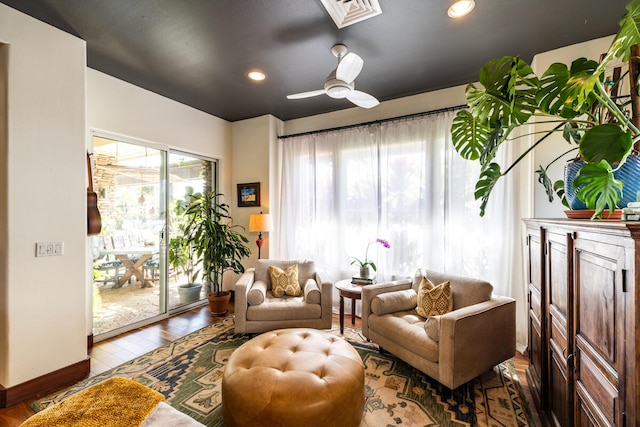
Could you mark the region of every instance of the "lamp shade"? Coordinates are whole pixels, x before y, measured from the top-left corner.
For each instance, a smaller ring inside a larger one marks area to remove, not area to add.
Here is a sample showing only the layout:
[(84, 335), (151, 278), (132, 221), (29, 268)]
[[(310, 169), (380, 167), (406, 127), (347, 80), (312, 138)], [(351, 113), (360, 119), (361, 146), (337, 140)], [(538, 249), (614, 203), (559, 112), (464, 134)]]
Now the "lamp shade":
[(272, 221), (270, 215), (261, 213), (259, 214), (251, 214), (249, 222), (249, 232), (268, 232), (272, 230)]

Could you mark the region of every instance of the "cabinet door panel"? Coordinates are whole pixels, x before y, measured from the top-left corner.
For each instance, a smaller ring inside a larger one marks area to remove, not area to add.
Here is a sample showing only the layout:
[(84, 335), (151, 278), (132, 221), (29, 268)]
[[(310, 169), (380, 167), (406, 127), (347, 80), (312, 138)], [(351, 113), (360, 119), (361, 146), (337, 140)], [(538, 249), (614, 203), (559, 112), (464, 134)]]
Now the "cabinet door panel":
[(586, 411), (590, 418), (595, 418), (600, 425), (619, 425), (622, 421), (624, 408), (624, 400), (621, 395), (620, 378), (624, 377), (624, 358), (625, 334), (624, 321), (626, 313), (623, 285), (624, 248), (595, 241), (577, 238), (574, 252), (576, 321), (575, 329), (576, 349), (576, 382), (577, 412)]
[(548, 282), (549, 292), (548, 291), (550, 309), (553, 308), (556, 315), (562, 318), (561, 320), (566, 326), (568, 299), (568, 271), (569, 266), (568, 264), (567, 237), (563, 235), (548, 233), (549, 244), (548, 255), (548, 272), (549, 278)]
[(618, 389), (608, 381), (603, 374), (590, 358), (586, 357), (582, 357), (580, 367), (580, 378), (577, 384), (576, 389), (580, 410), (589, 416), (588, 418), (597, 420), (595, 425), (602, 425), (611, 426), (615, 425), (616, 412), (618, 401)]
[(541, 255), (542, 253), (542, 245), (539, 235), (531, 233), (528, 237), (529, 263), (529, 280), (530, 286), (534, 287), (540, 293), (542, 289), (543, 278), (542, 275), (543, 274), (542, 265), (543, 260)]
[(541, 296), (538, 290), (531, 286), (530, 288), (530, 292), (529, 296), (530, 300), (530, 316), (540, 325), (542, 322), (542, 307)]
[(527, 227), (528, 268), (527, 273), (528, 284), (529, 322), (528, 334), (529, 344), (529, 365), (526, 370), (527, 379), (535, 403), (539, 408), (546, 405), (543, 401), (543, 390), (547, 389), (546, 382), (547, 377), (546, 346), (543, 344), (547, 338), (544, 329), (544, 315), (543, 310), (544, 304), (544, 257), (543, 253), (544, 229), (537, 227)]
[[(527, 369), (527, 379), (531, 388), (539, 393), (542, 389), (541, 379), (544, 371), (545, 373), (544, 362), (544, 350), (542, 347), (542, 336), (540, 328), (540, 324), (532, 320), (530, 324), (529, 361), (529, 365)], [(539, 399), (539, 395), (534, 396)]]
[(529, 369), (531, 374), (535, 383), (533, 387), (539, 390), (541, 386), (541, 377), (543, 372), (544, 358), (542, 348), (542, 322), (540, 310), (540, 296), (536, 288), (530, 287), (530, 308), (529, 313), (530, 317), (529, 334), (530, 345), (529, 358)]
[(615, 341), (617, 303), (616, 292), (616, 263), (588, 252), (578, 251), (576, 257), (578, 277), (578, 303), (580, 308), (578, 312), (578, 334), (588, 342), (611, 364), (616, 364)]
[(573, 373), (568, 360), (572, 344), (568, 339), (571, 326), (571, 315), (568, 311), (570, 304), (569, 294), (570, 282), (570, 276), (571, 237), (564, 233), (547, 232), (547, 283), (547, 333), (549, 337), (549, 345), (548, 352), (549, 364), (548, 381), (550, 388), (548, 397), (549, 415), (554, 425), (561, 426), (570, 426), (573, 422), (573, 414), (571, 409), (573, 404), (573, 395), (571, 391), (571, 385), (573, 381)]
[(594, 427), (611, 426), (611, 424), (605, 421), (600, 422), (596, 420), (596, 419), (591, 411), (591, 409), (581, 404), (577, 409), (575, 427)]
[(550, 414), (553, 424), (557, 426), (570, 426), (570, 413), (571, 409), (567, 403), (569, 398), (569, 393), (567, 371), (563, 356), (552, 348), (551, 352), (550, 377), (550, 383), (551, 387), (550, 394)]
[(559, 324), (555, 319), (552, 319), (550, 331), (552, 349), (556, 351), (562, 358), (566, 362), (568, 355), (571, 351), (568, 347), (566, 332), (567, 332), (563, 325)]

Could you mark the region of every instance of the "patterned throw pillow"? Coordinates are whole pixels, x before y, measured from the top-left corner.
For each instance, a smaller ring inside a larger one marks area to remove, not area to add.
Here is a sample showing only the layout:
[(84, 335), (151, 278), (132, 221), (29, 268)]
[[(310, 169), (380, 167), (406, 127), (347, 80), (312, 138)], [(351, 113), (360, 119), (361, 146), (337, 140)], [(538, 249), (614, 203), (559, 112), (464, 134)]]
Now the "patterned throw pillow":
[(295, 264), (284, 270), (274, 266), (269, 266), (269, 270), (272, 287), (272, 294), (277, 297), (282, 297), (286, 295), (293, 296), (301, 296), (301, 288), (298, 279), (298, 265)]
[(416, 312), (422, 317), (426, 317), (440, 315), (450, 312), (453, 308), (453, 303), (451, 291), (450, 282), (445, 282), (436, 286), (426, 277), (423, 277), (420, 283), (417, 298), (417, 303)]

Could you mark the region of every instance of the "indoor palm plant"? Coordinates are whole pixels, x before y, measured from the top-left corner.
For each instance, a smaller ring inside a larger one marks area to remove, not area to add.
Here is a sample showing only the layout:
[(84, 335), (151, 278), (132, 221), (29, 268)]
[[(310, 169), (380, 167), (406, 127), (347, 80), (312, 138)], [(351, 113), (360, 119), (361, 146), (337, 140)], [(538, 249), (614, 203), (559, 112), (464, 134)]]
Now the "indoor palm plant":
[(199, 261), (194, 258), (194, 254), (192, 248), (187, 242), (183, 234), (179, 234), (169, 240), (169, 262), (176, 270), (179, 275), (186, 277), (187, 283), (179, 284), (178, 289), (179, 300), (181, 304), (186, 304), (200, 300), (200, 292), (202, 288), (202, 284), (197, 282), (200, 272), (198, 267)]
[(199, 264), (200, 260), (196, 259), (193, 248), (186, 238), (187, 233), (185, 228), (186, 224), (186, 218), (184, 214), (187, 203), (192, 193), (192, 191), (187, 194), (184, 200), (177, 200), (173, 210), (174, 214), (171, 219), (171, 224), (175, 227), (176, 231), (175, 235), (170, 239), (168, 252), (170, 265), (174, 268), (178, 275), (185, 278), (187, 282), (179, 285), (178, 290), (179, 300), (181, 304), (186, 304), (198, 301), (200, 298), (200, 292), (202, 288), (202, 284), (197, 282), (200, 272)]
[[(622, 196), (635, 201), (636, 195), (617, 178), (616, 174), (628, 161), (640, 165), (638, 158), (639, 123), (640, 111), (629, 112), (632, 104), (638, 100), (637, 83), (637, 45), (640, 41), (640, 0), (633, 0), (627, 6), (618, 31), (610, 47), (600, 62), (578, 58), (569, 67), (560, 63), (552, 64), (541, 77), (536, 76), (529, 64), (516, 57), (505, 57), (489, 61), (480, 71), (480, 87), (470, 83), (466, 89), (468, 110), (458, 111), (451, 128), (454, 147), (463, 158), (481, 162), (481, 172), (475, 188), (475, 199), (481, 199), (481, 215), (483, 215), (491, 192), (499, 178), (507, 173), (551, 133), (560, 132), (571, 146), (563, 144), (554, 162), (569, 152), (575, 151), (580, 161), (577, 175), (569, 192), (575, 189), (577, 197), (599, 217), (606, 208), (611, 211), (620, 206)], [(532, 116), (538, 117), (537, 123), (550, 123), (552, 128), (539, 134), (535, 143), (504, 171), (495, 160), (497, 149), (504, 143), (513, 143), (519, 138), (511, 136), (514, 130), (527, 123)], [(611, 87), (617, 83), (605, 80), (605, 68), (618, 58), (629, 63), (629, 75), (632, 90), (630, 96), (620, 97), (612, 95)], [(562, 182), (552, 183), (547, 174), (548, 165), (537, 170), (538, 181), (543, 184), (551, 202), (555, 194), (563, 197), (565, 189)], [(640, 180), (637, 172), (633, 172), (635, 184)]]
[[(187, 196), (184, 212), (185, 223), (183, 229), (183, 235), (187, 244), (192, 247), (196, 258), (202, 262), (202, 269), (204, 281), (210, 286), (211, 291), (208, 295), (212, 314), (222, 314), (226, 312), (230, 293), (222, 291), (222, 283), (223, 273), (227, 270), (231, 270), (237, 274), (244, 273), (242, 259), (250, 255), (250, 250), (247, 245), (248, 240), (241, 232), (244, 228), (238, 225), (233, 225), (228, 210), (228, 205), (220, 201), (221, 194), (211, 191), (212, 192), (196, 193)], [(221, 299), (225, 307), (219, 309), (214, 306)]]

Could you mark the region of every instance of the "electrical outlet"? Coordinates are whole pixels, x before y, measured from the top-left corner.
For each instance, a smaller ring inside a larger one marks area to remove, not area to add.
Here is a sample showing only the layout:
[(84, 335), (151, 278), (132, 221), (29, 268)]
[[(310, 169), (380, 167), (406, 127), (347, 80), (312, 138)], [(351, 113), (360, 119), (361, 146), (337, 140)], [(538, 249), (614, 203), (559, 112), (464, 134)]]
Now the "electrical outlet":
[(62, 256), (64, 253), (64, 242), (36, 242), (36, 257), (57, 256)]

